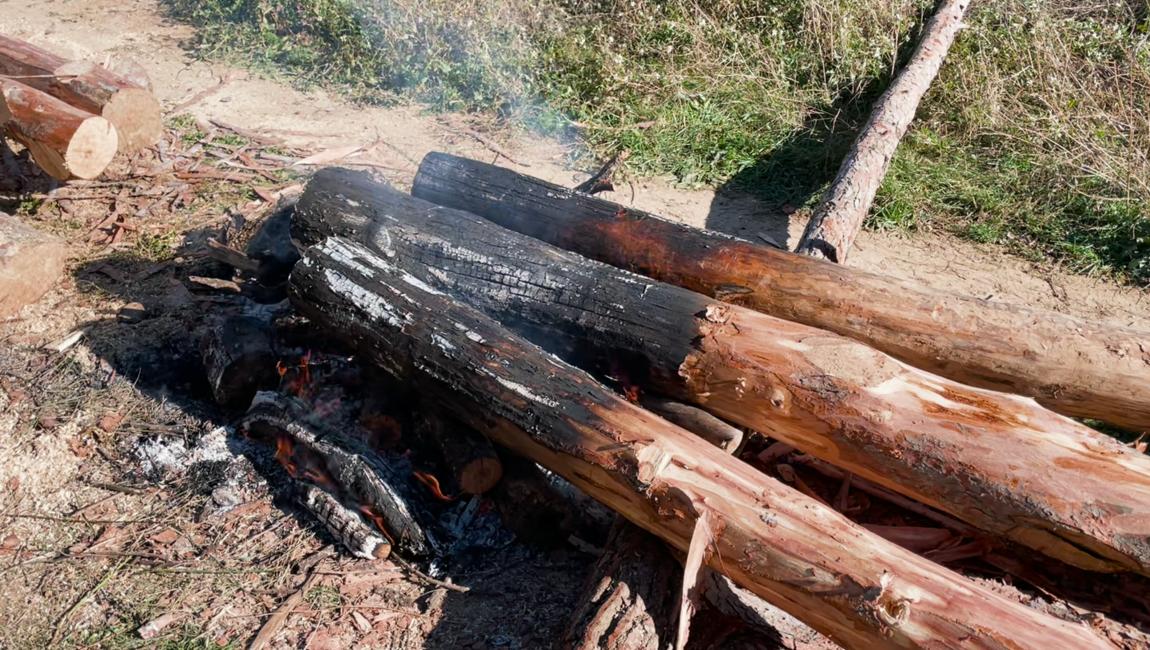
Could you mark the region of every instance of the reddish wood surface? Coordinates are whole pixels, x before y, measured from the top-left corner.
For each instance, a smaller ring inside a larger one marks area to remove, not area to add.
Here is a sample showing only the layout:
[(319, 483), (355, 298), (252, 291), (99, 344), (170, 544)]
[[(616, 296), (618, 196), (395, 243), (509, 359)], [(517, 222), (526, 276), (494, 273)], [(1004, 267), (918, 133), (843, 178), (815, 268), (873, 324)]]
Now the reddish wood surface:
[(1084, 626), (1063, 622), (1004, 598), (860, 528), (835, 511), (780, 484), (697, 437), (617, 397), (586, 374), (558, 360), (479, 313), (448, 298), (361, 245), (335, 238), (310, 249), (291, 275), (290, 290), (293, 305), (314, 322), (347, 341), (382, 368), (439, 397), (444, 408), (500, 444), (542, 464), (680, 550), (687, 550), (696, 521), (706, 510), (714, 523), (707, 564), (850, 648), (965, 647), (1006, 648), (1110, 648)]
[(0, 76), (0, 123), (11, 137), (29, 149), (35, 162), (45, 171), (57, 179), (66, 180), (73, 177), (91, 179), (99, 176), (111, 161), (117, 151), (118, 137), (115, 130), (107, 120), (69, 105), (32, 87)]
[(622, 371), (639, 387), (702, 407), (729, 422), (767, 434), (879, 484), (964, 519), (972, 525), (1088, 570), (1150, 572), (1150, 458), (1108, 437), (1023, 398), (967, 387), (906, 365), (848, 338), (732, 305), (607, 266), (497, 227), (474, 215), (423, 202), (351, 171), (330, 169), (316, 174), (297, 203), (292, 232), (296, 242), (318, 241), (328, 234), (354, 234), (419, 281), (471, 303), (566, 359), (616, 375)]
[(635, 209), (579, 193), (500, 167), (434, 152), (425, 158), (414, 181), (413, 194), (433, 202), (478, 214), (508, 228), (607, 263), (782, 318), (825, 329), (862, 341), (907, 363), (965, 384), (1032, 397), (1048, 408), (1069, 416), (1099, 419), (1135, 431), (1150, 430), (1150, 331), (1079, 319), (1053, 312), (926, 289), (913, 283), (853, 269), (675, 223)]
[(118, 145), (121, 151), (130, 152), (156, 143), (162, 134), (161, 107), (150, 91), (98, 65), (80, 61), (70, 61), (24, 41), (0, 35), (0, 75), (19, 78), (21, 82), (50, 94), (66, 103), (83, 110), (103, 117), (113, 124), (119, 135)]

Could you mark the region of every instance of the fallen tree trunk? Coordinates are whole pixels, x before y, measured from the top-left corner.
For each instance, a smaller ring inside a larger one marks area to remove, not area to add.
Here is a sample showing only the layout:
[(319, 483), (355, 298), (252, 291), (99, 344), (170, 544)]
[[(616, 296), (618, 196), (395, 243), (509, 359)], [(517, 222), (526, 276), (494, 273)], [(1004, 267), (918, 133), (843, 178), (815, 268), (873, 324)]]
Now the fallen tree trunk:
[(935, 14), (925, 26), (920, 44), (906, 65), (876, 102), (869, 118), (852, 145), (835, 178), (819, 205), (815, 208), (796, 249), (797, 253), (844, 264), (867, 215), (900, 141), (908, 129), (919, 103), (939, 71), (947, 53), (962, 25), (969, 0), (942, 0)]
[(309, 250), (293, 272), (290, 284), (291, 301), (303, 314), (354, 346), (389, 373), (415, 383), (425, 394), (438, 396), (443, 408), (498, 443), (553, 469), (602, 502), (681, 550), (687, 550), (697, 520), (703, 516), (716, 523), (710, 533), (708, 564), (849, 647), (1109, 647), (1084, 627), (1062, 622), (1008, 600), (861, 529), (836, 512), (779, 484), (702, 440), (613, 395), (590, 376), (550, 356), (469, 307), (454, 302), (361, 245), (334, 237)]
[(118, 140), (116, 131), (107, 120), (69, 105), (32, 87), (0, 76), (0, 127), (4, 127), (10, 137), (27, 147), (37, 165), (54, 178), (65, 180), (72, 178), (93, 179), (100, 175), (115, 156)]
[(49, 94), (74, 107), (103, 117), (114, 126), (119, 136), (117, 141), (120, 151), (130, 152), (156, 143), (162, 134), (161, 107), (151, 92), (97, 65), (88, 62), (70, 61), (23, 41), (0, 35), (0, 75), (17, 78), (23, 83)]
[(330, 169), (315, 175), (298, 203), (292, 233), (296, 242), (313, 242), (332, 234), (353, 234), (406, 271), (413, 283), (426, 283), (473, 304), (562, 357), (587, 368), (623, 369), (632, 381), (655, 392), (702, 406), (717, 416), (785, 442), (879, 484), (959, 517), (975, 526), (1085, 569), (1150, 573), (1150, 459), (1104, 435), (1039, 407), (1033, 401), (963, 386), (904, 365), (860, 343), (822, 331), (716, 301), (678, 287), (658, 283), (503, 230), (473, 215), (423, 202), (350, 171)]
[(436, 203), (478, 214), (503, 226), (611, 264), (769, 314), (855, 338), (915, 366), (970, 385), (1033, 397), (1045, 406), (1066, 415), (1099, 419), (1132, 430), (1150, 430), (1150, 332), (1086, 321), (1051, 312), (927, 290), (904, 281), (852, 269), (679, 224), (499, 167), (433, 152), (425, 158), (414, 181), (413, 194)]

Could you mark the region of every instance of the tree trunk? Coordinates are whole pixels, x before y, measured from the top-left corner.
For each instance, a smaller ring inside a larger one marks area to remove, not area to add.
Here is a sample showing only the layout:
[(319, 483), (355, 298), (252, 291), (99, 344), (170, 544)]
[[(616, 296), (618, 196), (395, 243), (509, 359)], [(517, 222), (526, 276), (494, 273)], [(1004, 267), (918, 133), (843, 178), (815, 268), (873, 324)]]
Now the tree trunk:
[(5, 127), (9, 135), (29, 149), (36, 164), (55, 179), (66, 180), (72, 178), (91, 179), (100, 175), (112, 160), (116, 152), (118, 139), (115, 129), (107, 120), (69, 105), (47, 94), (16, 81), (0, 76), (0, 125)]
[(77, 108), (103, 117), (114, 126), (119, 135), (118, 143), (120, 151), (129, 152), (155, 144), (162, 134), (161, 107), (151, 92), (97, 65), (86, 62), (71, 62), (26, 42), (0, 35), (0, 75), (18, 78), (21, 82), (47, 93)]
[(613, 526), (603, 553), (593, 569), (587, 588), (581, 597), (563, 645), (570, 650), (661, 650), (667, 647), (670, 641), (681, 570), (678, 563), (660, 539), (620, 517)]
[(475, 310), (455, 302), (359, 244), (334, 237), (309, 250), (293, 272), (290, 284), (291, 303), (307, 317), (351, 344), (386, 371), (415, 383), (427, 395), (437, 396), (443, 408), (496, 442), (554, 470), (589, 494), (681, 550), (687, 550), (696, 521), (704, 516), (716, 523), (708, 545), (707, 564), (851, 648), (942, 647), (1108, 647), (1084, 627), (1062, 622), (1009, 600), (859, 528), (838, 513), (783, 486), (700, 439), (615, 396), (588, 375), (548, 355)]
[(467, 301), (576, 365), (625, 371), (640, 386), (705, 408), (716, 416), (790, 444), (881, 485), (948, 512), (980, 528), (1083, 568), (1100, 571), (1132, 570), (1150, 573), (1150, 458), (1080, 424), (1042, 409), (1032, 401), (963, 386), (902, 364), (862, 344), (817, 329), (767, 316), (597, 263), (498, 228), (473, 215), (425, 203), (347, 170), (326, 170), (313, 177), (297, 206), (292, 238), (299, 242), (316, 241), (326, 234), (354, 234), (408, 273), (412, 282), (425, 283)]
[(969, 0), (942, 0), (935, 14), (924, 28), (921, 43), (907, 64), (875, 104), (871, 116), (860, 132), (843, 162), (836, 177), (813, 214), (796, 249), (798, 253), (839, 263), (844, 263), (889, 167), (899, 142), (908, 129), (920, 101), (937, 75), (948, 51), (962, 25)]
[(907, 363), (966, 384), (1033, 397), (1047, 407), (1066, 415), (1099, 419), (1132, 430), (1150, 430), (1150, 332), (1080, 320), (1057, 313), (927, 290), (908, 282), (835, 265), (680, 224), (491, 165), (433, 152), (423, 160), (412, 191), (418, 197), (480, 215), (501, 225), (601, 261), (785, 319), (829, 330), (867, 343)]

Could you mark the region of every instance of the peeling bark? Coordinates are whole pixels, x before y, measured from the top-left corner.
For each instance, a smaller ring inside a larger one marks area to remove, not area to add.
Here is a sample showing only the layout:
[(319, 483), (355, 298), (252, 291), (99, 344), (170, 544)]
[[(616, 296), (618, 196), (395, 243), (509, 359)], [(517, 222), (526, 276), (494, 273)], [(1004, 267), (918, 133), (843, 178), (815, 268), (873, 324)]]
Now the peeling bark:
[(771, 317), (600, 264), (496, 227), (472, 215), (423, 202), (344, 170), (327, 170), (314, 177), (298, 204), (292, 235), (299, 242), (316, 241), (326, 235), (354, 234), (401, 270), (411, 286), (432, 287), (466, 301), (563, 358), (584, 366), (625, 367), (633, 381), (679, 400), (700, 405), (718, 417), (788, 443), (876, 483), (947, 512), (977, 527), (1087, 570), (1150, 572), (1150, 458), (1082, 425), (1041, 408), (1031, 400), (967, 387), (910, 367), (864, 345), (824, 331)]
[(1081, 320), (1058, 313), (929, 290), (909, 282), (821, 261), (681, 224), (492, 165), (433, 152), (424, 159), (414, 182), (413, 194), (432, 202), (478, 214), (503, 226), (604, 262), (781, 318), (836, 332), (866, 343), (912, 365), (969, 385), (1027, 396), (1064, 415), (1098, 419), (1135, 431), (1150, 430), (1150, 331)]
[(416, 383), (422, 391), (439, 396), (443, 408), (497, 442), (556, 471), (588, 493), (684, 552), (702, 510), (715, 514), (708, 565), (851, 648), (948, 647), (1109, 647), (1085, 627), (1058, 621), (995, 594), (869, 533), (829, 508), (783, 486), (704, 441), (613, 395), (588, 375), (547, 354), (471, 308), (458, 303), (360, 245), (334, 237), (309, 250), (293, 272), (289, 288), (293, 304), (309, 318), (350, 343), (387, 372)]

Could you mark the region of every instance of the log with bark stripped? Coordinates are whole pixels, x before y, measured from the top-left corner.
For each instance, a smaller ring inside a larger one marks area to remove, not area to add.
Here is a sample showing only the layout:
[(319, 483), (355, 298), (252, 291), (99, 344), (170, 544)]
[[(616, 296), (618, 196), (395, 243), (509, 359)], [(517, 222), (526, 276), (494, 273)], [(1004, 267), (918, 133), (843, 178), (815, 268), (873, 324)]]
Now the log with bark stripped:
[(27, 148), (36, 164), (53, 177), (62, 180), (73, 178), (92, 179), (100, 175), (112, 160), (117, 151), (118, 139), (117, 133), (109, 121), (63, 102), (28, 85), (0, 76), (0, 132), (4, 132)]
[(421, 201), (351, 171), (329, 169), (314, 176), (297, 205), (292, 237), (298, 242), (312, 242), (331, 234), (354, 234), (420, 282), (464, 299), (563, 357), (589, 367), (623, 367), (631, 380), (652, 391), (699, 405), (723, 419), (781, 440), (874, 482), (962, 518), (975, 526), (1088, 570), (1150, 572), (1150, 459), (1110, 438), (1021, 398), (968, 387), (904, 365), (869, 347), (840, 336), (731, 305), (598, 263), (497, 227), (473, 215)]
[(155, 144), (162, 134), (161, 107), (150, 91), (99, 66), (88, 62), (70, 61), (24, 41), (0, 35), (0, 75), (18, 78), (21, 82), (47, 93), (78, 109), (101, 116), (114, 126), (119, 135), (118, 141), (119, 151), (129, 152)]
[(1006, 599), (854, 525), (839, 513), (778, 483), (695, 436), (615, 396), (588, 375), (547, 354), (475, 310), (455, 302), (364, 246), (334, 237), (309, 250), (291, 274), (290, 291), (293, 304), (308, 318), (351, 344), (386, 371), (416, 384), (425, 395), (437, 395), (444, 409), (497, 442), (552, 469), (604, 503), (681, 550), (687, 550), (696, 521), (704, 516), (715, 523), (706, 556), (709, 565), (851, 648), (962, 647), (1110, 647), (1084, 626), (1063, 622)]
[(1033, 397), (1045, 406), (1066, 415), (1099, 419), (1132, 430), (1150, 430), (1150, 331), (1086, 321), (1053, 312), (929, 290), (909, 282), (840, 266), (680, 224), (492, 165), (433, 152), (425, 158), (414, 181), (413, 194), (436, 203), (481, 215), (503, 226), (614, 265), (792, 321), (818, 327), (860, 340), (912, 365), (970, 385)]

